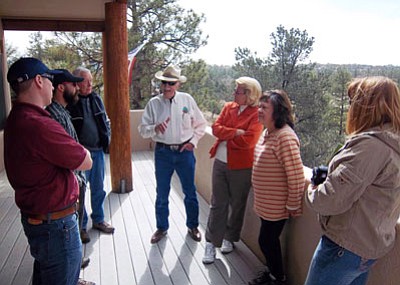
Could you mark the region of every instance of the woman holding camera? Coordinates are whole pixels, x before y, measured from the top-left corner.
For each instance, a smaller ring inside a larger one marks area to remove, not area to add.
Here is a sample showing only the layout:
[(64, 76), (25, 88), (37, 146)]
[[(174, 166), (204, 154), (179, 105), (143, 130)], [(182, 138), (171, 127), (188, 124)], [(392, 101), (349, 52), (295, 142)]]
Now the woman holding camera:
[(264, 93), (260, 100), (258, 112), (259, 121), (266, 127), (255, 148), (252, 176), (252, 181), (254, 192), (254, 210), (261, 220), (261, 224), (258, 242), (266, 261), (267, 269), (259, 273), (256, 278), (249, 282), (250, 285), (266, 284), (270, 285), (281, 284), (286, 284), (286, 279), (283, 268), (280, 240), (279, 239), (286, 221), (291, 217), (299, 216), (302, 212), (302, 200), (305, 180), (303, 166), (300, 154), (300, 142), (294, 131), (294, 117), (292, 113), (292, 106), (286, 92), (282, 90), (272, 90)]
[(400, 92), (395, 82), (385, 77), (367, 77), (355, 79), (348, 85), (348, 94), (350, 101), (350, 105), (347, 116), (346, 131), (349, 136), (345, 144), (335, 155), (329, 164), (328, 175), (325, 181), (319, 185), (311, 185), (307, 192), (307, 202), (310, 207), (319, 214), (319, 219), (323, 234), (313, 256), (305, 284), (310, 285), (324, 284), (359, 285), (366, 284), (370, 268), (378, 259), (388, 253), (394, 245), (395, 235), (395, 226), (400, 213)]

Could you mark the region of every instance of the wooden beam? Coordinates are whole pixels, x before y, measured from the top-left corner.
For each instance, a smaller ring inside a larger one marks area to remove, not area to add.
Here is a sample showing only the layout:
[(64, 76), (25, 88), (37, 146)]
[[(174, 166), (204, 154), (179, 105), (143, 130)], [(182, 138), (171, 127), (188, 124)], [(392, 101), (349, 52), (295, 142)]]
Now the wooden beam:
[(106, 28), (103, 34), (104, 70), (104, 77), (105, 103), (111, 123), (111, 130), (112, 135), (110, 147), (110, 161), (111, 183), (112, 191), (120, 193), (133, 191), (131, 158), (130, 117), (129, 90), (128, 81), (128, 49), (127, 16), (127, 6), (125, 3), (111, 2), (105, 3), (105, 16)]
[(51, 31), (90, 32), (103, 32), (105, 29), (105, 21), (98, 21), (66, 20), (43, 20), (21, 19), (17, 19), (3, 18), (1, 19), (4, 31), (5, 30), (34, 31)]

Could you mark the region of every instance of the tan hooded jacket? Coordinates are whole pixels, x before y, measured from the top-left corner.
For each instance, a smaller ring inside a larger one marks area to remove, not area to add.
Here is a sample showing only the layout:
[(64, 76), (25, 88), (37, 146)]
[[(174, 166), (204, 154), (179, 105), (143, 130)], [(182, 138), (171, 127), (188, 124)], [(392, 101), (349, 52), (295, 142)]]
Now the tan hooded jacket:
[(319, 214), (319, 219), (323, 234), (342, 247), (364, 258), (375, 259), (387, 254), (393, 246), (396, 234), (395, 228), (400, 212), (400, 135), (389, 131), (389, 126), (385, 125), (382, 129), (374, 128), (360, 134), (350, 137), (330, 162), (328, 176), (325, 182), (316, 189), (309, 188), (307, 192), (306, 203)]

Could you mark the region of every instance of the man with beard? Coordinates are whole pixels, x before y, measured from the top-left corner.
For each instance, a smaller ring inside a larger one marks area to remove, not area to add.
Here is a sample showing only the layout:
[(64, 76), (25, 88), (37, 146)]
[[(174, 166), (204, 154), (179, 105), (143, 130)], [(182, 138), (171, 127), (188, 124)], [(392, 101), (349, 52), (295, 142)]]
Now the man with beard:
[[(78, 99), (78, 95), (79, 87), (77, 83), (83, 81), (83, 77), (75, 77), (67, 69), (57, 69), (55, 70), (63, 72), (54, 76), (53, 83), (54, 88), (53, 93), (52, 103), (45, 109), (50, 113), (51, 117), (61, 124), (68, 134), (78, 142), (78, 138), (76, 132), (72, 123), (70, 115), (66, 108), (68, 104), (74, 105)], [(76, 171), (74, 172), (79, 183), (80, 192), (79, 193), (79, 205), (78, 209), (79, 223), (79, 228), (82, 229), (84, 203), (86, 187), (86, 179), (84, 173), (81, 171)], [(81, 268), (86, 268), (91, 260), (88, 258), (83, 258), (82, 261)], [(78, 284), (94, 284), (94, 283), (87, 281), (79, 280)]]

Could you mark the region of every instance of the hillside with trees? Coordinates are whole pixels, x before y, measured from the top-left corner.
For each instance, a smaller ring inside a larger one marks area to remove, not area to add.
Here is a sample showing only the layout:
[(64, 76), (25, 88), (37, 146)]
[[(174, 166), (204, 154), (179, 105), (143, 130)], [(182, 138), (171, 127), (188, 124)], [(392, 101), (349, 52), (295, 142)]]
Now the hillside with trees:
[[(348, 82), (355, 77), (377, 75), (387, 76), (400, 83), (400, 66), (375, 66), (350, 64), (346, 65), (322, 64), (310, 62), (309, 57), (313, 50), (313, 46), (316, 39), (304, 31), (295, 28), (287, 29), (280, 25), (270, 36), (272, 51), (267, 58), (259, 58), (257, 54), (246, 47), (235, 47), (236, 63), (232, 66), (221, 66), (211, 65), (202, 60), (192, 61), (189, 56), (200, 47), (207, 44), (207, 38), (198, 27), (205, 20), (204, 15), (197, 14), (192, 10), (185, 10), (179, 6), (175, 0), (153, 1), (149, 0), (139, 1), (128, 1), (129, 51), (143, 42), (147, 42), (137, 57), (130, 94), (130, 108), (141, 109), (151, 97), (159, 91), (159, 83), (153, 80), (155, 72), (164, 69), (169, 63), (178, 63), (189, 80), (180, 88), (193, 96), (211, 123), (219, 113), (224, 103), (233, 99), (234, 79), (240, 76), (250, 76), (258, 79), (264, 90), (275, 89), (286, 89), (293, 103), (296, 117), (295, 130), (301, 141), (302, 156), (304, 164), (311, 167), (321, 164), (327, 164), (334, 151), (345, 139), (345, 122), (348, 105), (346, 89)], [(94, 84), (96, 91), (102, 94), (102, 54), (100, 33), (74, 33), (56, 32), (51, 39), (44, 39), (40, 32), (32, 34), (28, 51), (24, 56), (33, 56), (41, 59), (47, 64), (55, 68), (65, 68), (71, 70), (80, 65), (84, 65), (92, 70), (94, 77)], [(9, 64), (16, 58), (16, 48), (6, 44)]]

